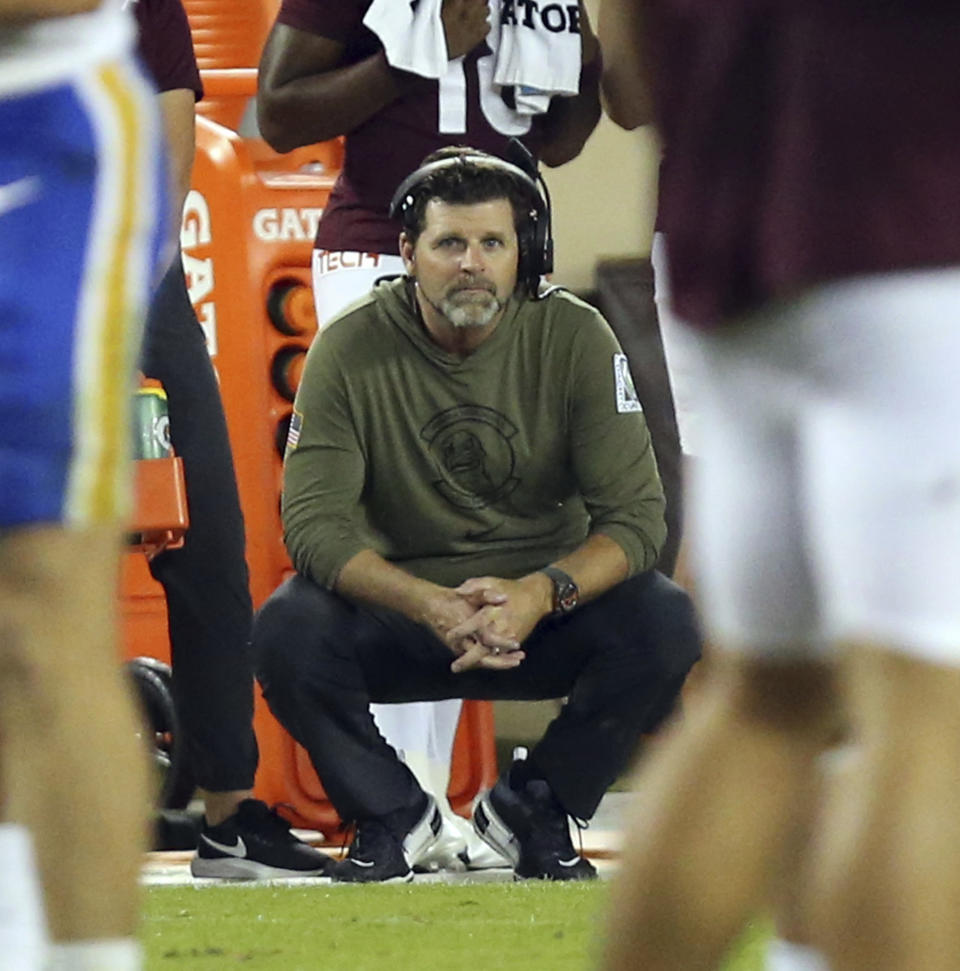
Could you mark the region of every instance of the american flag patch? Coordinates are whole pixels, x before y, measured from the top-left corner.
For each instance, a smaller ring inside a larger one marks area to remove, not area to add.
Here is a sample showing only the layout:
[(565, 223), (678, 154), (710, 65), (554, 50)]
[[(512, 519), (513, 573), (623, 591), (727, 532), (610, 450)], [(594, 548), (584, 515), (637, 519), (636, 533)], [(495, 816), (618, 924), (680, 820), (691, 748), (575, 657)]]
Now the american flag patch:
[(288, 432), (286, 446), (286, 454), (296, 449), (299, 441), (303, 422), (303, 416), (300, 412), (293, 410)]

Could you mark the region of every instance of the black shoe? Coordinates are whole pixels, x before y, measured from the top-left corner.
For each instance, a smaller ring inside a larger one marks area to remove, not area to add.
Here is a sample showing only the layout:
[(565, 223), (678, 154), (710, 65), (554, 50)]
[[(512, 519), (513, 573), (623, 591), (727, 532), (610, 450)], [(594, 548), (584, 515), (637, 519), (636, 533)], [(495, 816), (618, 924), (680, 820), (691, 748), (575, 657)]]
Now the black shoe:
[(337, 863), (332, 874), (334, 881), (363, 883), (372, 882), (406, 882), (413, 879), (413, 868), (429, 856), (429, 852), (438, 839), (442, 826), (442, 818), (433, 798), (425, 794), (424, 800), (412, 810), (402, 810), (383, 817), (358, 820), (355, 833), (347, 857)]
[(193, 877), (213, 877), (225, 879), (254, 879), (299, 876), (328, 876), (334, 860), (293, 836), (289, 824), (262, 802), (247, 798), (240, 803), (236, 812), (217, 826), (204, 825), (197, 843), (197, 852), (190, 864)]
[(568, 815), (556, 799), (547, 782), (541, 779), (531, 779), (517, 788), (511, 787), (509, 771), (498, 780), (493, 789), (480, 800), (474, 812), (474, 825), (479, 837), (514, 863), (515, 877), (519, 879), (574, 880), (591, 880), (597, 877), (596, 868), (573, 849), (570, 836)]

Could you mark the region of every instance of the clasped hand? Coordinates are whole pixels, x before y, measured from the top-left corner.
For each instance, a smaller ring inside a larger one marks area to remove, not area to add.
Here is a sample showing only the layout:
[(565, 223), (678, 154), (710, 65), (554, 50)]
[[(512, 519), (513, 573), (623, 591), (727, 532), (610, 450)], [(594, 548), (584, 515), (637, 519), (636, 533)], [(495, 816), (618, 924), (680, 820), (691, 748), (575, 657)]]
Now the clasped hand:
[(458, 673), (478, 667), (496, 670), (506, 670), (518, 667), (525, 657), (522, 645), (543, 614), (535, 597), (521, 582), (494, 577), (471, 578), (445, 595), (431, 625), (444, 642), (457, 657), (450, 666), (453, 672)]

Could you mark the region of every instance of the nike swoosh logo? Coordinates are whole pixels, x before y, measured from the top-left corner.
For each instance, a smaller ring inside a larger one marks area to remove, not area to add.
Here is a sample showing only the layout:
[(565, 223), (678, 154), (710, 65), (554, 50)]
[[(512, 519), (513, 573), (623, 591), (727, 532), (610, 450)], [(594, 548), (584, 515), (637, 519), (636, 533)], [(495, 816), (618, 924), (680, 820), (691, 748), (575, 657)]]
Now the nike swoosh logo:
[(212, 839), (206, 835), (202, 835), (202, 839), (211, 847), (225, 854), (233, 857), (242, 858), (246, 857), (247, 852), (245, 844), (242, 838), (238, 836), (235, 845), (230, 845), (224, 844)]
[(375, 861), (363, 861), (353, 858), (348, 858), (351, 863), (358, 866), (362, 867), (367, 868), (375, 866)]
[(566, 867), (571, 867), (576, 866), (579, 861), (580, 857), (575, 857), (569, 860), (558, 860), (558, 865)]
[(0, 186), (0, 215), (27, 204), (37, 197), (40, 191), (40, 179), (35, 176), (27, 176), (16, 181)]

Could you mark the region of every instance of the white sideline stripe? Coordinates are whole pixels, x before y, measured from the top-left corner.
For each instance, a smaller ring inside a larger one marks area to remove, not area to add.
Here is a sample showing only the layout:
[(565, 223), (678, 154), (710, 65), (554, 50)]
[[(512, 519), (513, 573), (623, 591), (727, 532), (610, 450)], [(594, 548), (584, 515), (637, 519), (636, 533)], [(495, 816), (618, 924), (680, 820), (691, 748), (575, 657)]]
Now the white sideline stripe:
[[(329, 878), (304, 877), (275, 878), (256, 880), (232, 880), (208, 878), (197, 879), (191, 876), (188, 862), (176, 862), (166, 863), (154, 860), (145, 865), (141, 873), (140, 884), (145, 887), (176, 886), (192, 886), (198, 889), (232, 887), (299, 886), (348, 887), (356, 885), (345, 883), (332, 883)], [(437, 884), (460, 885), (513, 882), (513, 874), (509, 868), (460, 872), (441, 871), (436, 873), (416, 874), (412, 884)], [(592, 859), (601, 879), (608, 879), (616, 869), (615, 861), (603, 859)], [(156, 857), (163, 854), (151, 854)]]

